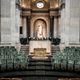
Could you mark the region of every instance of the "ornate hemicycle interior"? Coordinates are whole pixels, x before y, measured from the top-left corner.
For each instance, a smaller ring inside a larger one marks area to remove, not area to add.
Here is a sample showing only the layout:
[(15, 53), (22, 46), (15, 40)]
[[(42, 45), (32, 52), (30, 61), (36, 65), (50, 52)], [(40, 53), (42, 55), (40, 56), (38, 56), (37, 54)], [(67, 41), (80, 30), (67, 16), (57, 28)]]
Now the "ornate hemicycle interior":
[(0, 80), (80, 80), (80, 0), (0, 0)]

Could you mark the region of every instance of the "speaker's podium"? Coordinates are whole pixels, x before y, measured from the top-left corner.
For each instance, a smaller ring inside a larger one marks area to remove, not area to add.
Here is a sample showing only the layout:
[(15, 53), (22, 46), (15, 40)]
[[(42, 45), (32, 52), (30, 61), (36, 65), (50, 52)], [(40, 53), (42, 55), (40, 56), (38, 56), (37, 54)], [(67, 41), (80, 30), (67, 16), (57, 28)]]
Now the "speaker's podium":
[(29, 51), (29, 56), (30, 56), (34, 59), (48, 59), (49, 56), (51, 56), (51, 42), (48, 40), (31, 40), (29, 44), (30, 44)]

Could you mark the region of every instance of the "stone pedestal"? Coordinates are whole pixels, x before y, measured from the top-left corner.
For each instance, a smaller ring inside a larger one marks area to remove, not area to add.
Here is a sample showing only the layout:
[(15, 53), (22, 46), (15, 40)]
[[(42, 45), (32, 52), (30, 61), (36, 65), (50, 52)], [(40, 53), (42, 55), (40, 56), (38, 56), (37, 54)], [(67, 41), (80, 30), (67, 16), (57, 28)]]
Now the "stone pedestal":
[[(30, 55), (35, 58), (39, 59), (39, 58), (43, 59), (41, 58), (46, 58), (51, 55), (51, 42), (48, 40), (32, 40), (34, 41), (30, 41), (29, 55)], [(37, 53), (37, 54), (36, 55), (36, 53)]]

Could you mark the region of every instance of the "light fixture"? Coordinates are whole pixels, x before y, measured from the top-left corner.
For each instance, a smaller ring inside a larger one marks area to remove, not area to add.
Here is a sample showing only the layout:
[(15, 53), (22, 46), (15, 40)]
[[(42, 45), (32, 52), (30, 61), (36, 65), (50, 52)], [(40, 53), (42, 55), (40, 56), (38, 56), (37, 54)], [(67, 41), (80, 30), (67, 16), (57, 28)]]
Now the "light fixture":
[(43, 8), (44, 6), (44, 2), (40, 1), (36, 3), (37, 8)]
[(59, 6), (57, 2), (55, 5), (55, 8), (58, 8)]
[(26, 7), (25, 2), (26, 1), (22, 0), (22, 2), (21, 7), (24, 8)]

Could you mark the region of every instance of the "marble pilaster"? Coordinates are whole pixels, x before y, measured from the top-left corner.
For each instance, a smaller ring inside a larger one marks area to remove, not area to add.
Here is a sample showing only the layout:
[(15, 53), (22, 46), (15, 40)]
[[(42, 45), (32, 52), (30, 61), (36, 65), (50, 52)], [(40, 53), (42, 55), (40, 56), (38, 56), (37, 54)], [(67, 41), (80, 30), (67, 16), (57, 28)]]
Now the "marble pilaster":
[(57, 21), (58, 21), (57, 17), (54, 17), (54, 37), (57, 37), (57, 29), (58, 25)]
[(53, 37), (53, 32), (54, 32), (53, 30), (54, 26), (53, 25), (54, 21), (53, 23), (54, 20), (52, 15), (50, 18), (50, 37)]
[(27, 36), (27, 30), (26, 25), (27, 27), (26, 23), (27, 25), (26, 21), (26, 17), (23, 17), (23, 37), (26, 38)]
[(4, 44), (9, 43), (7, 44), (16, 45), (14, 44), (19, 42), (19, 24), (20, 20), (19, 22), (20, 18), (19, 20), (20, 15), (20, 11), (16, 6), (16, 0), (0, 0), (1, 2), (1, 43)]
[(80, 5), (80, 0), (65, 0), (65, 8), (61, 10), (61, 28), (62, 26), (61, 31), (61, 36), (62, 42), (66, 43), (64, 44), (68, 43), (69, 45), (69, 43), (73, 44), (77, 43), (75, 44), (79, 44), (80, 42), (79, 41), (80, 37), (79, 33), (80, 35), (80, 26), (79, 28), (80, 24), (80, 20), (79, 22), (80, 18), (80, 15), (79, 17), (80, 13), (80, 7), (79, 3)]
[[(11, 43), (11, 16), (13, 16), (11, 15), (11, 6), (13, 6), (11, 4), (12, 1), (8, 0), (5, 1), (5, 0), (0, 0), (1, 1), (1, 43)], [(13, 1), (14, 1), (14, 0)]]

